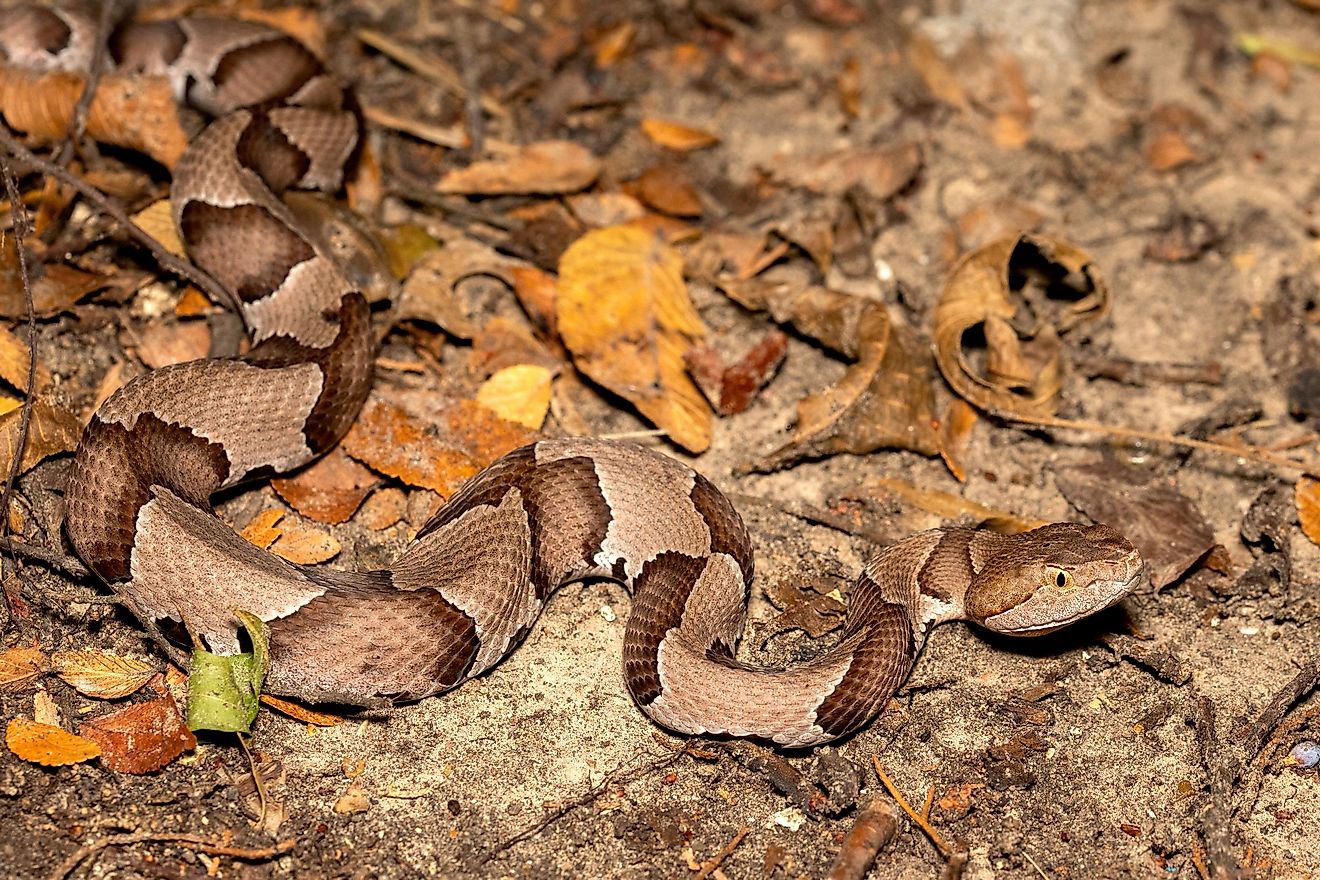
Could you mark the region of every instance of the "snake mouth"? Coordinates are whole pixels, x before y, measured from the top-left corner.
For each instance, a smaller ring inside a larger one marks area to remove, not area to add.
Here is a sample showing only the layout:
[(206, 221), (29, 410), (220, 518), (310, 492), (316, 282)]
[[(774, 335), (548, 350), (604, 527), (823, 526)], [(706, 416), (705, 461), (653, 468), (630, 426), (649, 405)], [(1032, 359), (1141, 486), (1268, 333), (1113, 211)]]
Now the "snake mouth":
[(1024, 603), (985, 622), (988, 627), (997, 632), (1020, 636), (1046, 635), (1113, 606), (1137, 587), (1146, 575), (1147, 569), (1144, 562), (1138, 564), (1125, 581), (1094, 581), (1084, 595), (1075, 594), (1065, 601), (1055, 597), (1054, 602), (1038, 593)]

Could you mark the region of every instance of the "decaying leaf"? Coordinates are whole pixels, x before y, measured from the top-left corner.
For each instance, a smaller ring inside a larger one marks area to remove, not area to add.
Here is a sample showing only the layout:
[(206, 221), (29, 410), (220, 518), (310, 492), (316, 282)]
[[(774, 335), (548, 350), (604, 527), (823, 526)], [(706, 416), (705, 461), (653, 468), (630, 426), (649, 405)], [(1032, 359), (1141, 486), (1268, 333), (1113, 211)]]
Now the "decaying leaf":
[(628, 400), (678, 444), (693, 452), (704, 451), (710, 444), (712, 413), (703, 396), (685, 372), (683, 355), (707, 333), (690, 300), (683, 278), (681, 256), (660, 238), (639, 229), (623, 226), (591, 231), (574, 243), (563, 255), (556, 303), (559, 332), (578, 369), (595, 381)]
[(679, 152), (686, 152), (712, 146), (719, 143), (719, 138), (710, 132), (671, 121), (649, 117), (643, 119), (640, 124), (642, 132), (657, 145)]
[(6, 732), (6, 744), (12, 753), (23, 760), (47, 766), (61, 766), (84, 762), (100, 755), (100, 747), (94, 742), (66, 731), (60, 727), (38, 723), (24, 718), (15, 718), (9, 722)]
[(106, 767), (117, 772), (133, 774), (149, 773), (162, 768), (183, 753), (196, 747), (196, 738), (186, 725), (175, 701), (167, 692), (150, 701), (134, 704), (84, 722), (78, 727), (82, 736), (96, 743), (101, 748), (101, 761)]
[(432, 489), (446, 498), (460, 484), (482, 467), (468, 452), (444, 445), (422, 421), (413, 417), (399, 407), (378, 401), (369, 401), (343, 441), (343, 447), (349, 455), (376, 471), (396, 478), (409, 485)]
[[(29, 346), (10, 328), (0, 325), (0, 378), (19, 392), (26, 392), (31, 354)], [(39, 392), (49, 387), (52, 381), (49, 370), (39, 362), (36, 369), (35, 391)]]
[(352, 459), (338, 446), (311, 465), (293, 476), (272, 480), (272, 488), (300, 514), (321, 523), (336, 524), (347, 522), (380, 480), (372, 472)]
[(119, 699), (134, 693), (146, 684), (157, 671), (157, 667), (140, 659), (98, 650), (56, 652), (51, 659), (53, 669), (62, 680), (86, 696), (101, 699)]
[(962, 460), (973, 429), (978, 419), (977, 411), (964, 400), (958, 398), (951, 401), (940, 423), (939, 439), (940, 443), (940, 453), (951, 473), (960, 482), (966, 482), (966, 467)]
[(774, 605), (782, 610), (772, 623), (777, 630), (801, 629), (813, 638), (819, 638), (842, 625), (847, 607), (837, 586), (827, 580), (819, 580), (802, 587), (786, 582), (775, 582), (767, 585), (765, 589), (767, 596)]
[(1213, 532), (1195, 502), (1180, 492), (1172, 480), (1153, 476), (1131, 467), (1107, 459), (1055, 472), (1055, 483), (1068, 501), (1096, 522), (1108, 524), (1129, 539), (1142, 554), (1150, 568), (1152, 584), (1157, 591), (1173, 583), (1216, 547)]
[(327, 561), (339, 553), (341, 549), (339, 541), (330, 534), (308, 526), (284, 511), (276, 508), (263, 511), (255, 517), (241, 533), (246, 540), (292, 563), (303, 565), (309, 565)]
[(789, 183), (816, 192), (840, 196), (856, 185), (879, 201), (890, 198), (913, 181), (922, 164), (921, 150), (916, 144), (906, 142), (882, 147), (851, 148), (815, 157), (795, 157), (778, 160), (772, 167), (775, 176)]
[(1020, 516), (1000, 509), (992, 508), (950, 492), (919, 487), (909, 482), (893, 478), (874, 478), (865, 482), (860, 495), (874, 497), (895, 496), (947, 522), (956, 522), (983, 527), (1002, 533), (1015, 533), (1027, 531), (1047, 524), (1045, 520)]
[(631, 190), (643, 201), (657, 211), (679, 217), (699, 217), (704, 211), (698, 192), (681, 168), (675, 165), (662, 164), (648, 168), (632, 183)]
[(883, 448), (903, 448), (934, 456), (938, 451), (929, 368), (924, 360), (912, 353), (920, 350), (908, 330), (891, 324), (884, 304), (812, 285), (797, 285), (761, 279), (746, 281), (720, 279), (720, 288), (747, 308), (768, 311), (775, 320), (789, 324), (828, 347), (856, 360), (836, 385), (800, 400), (791, 441), (744, 468), (765, 471), (780, 468), (802, 459), (846, 452), (860, 454)]
[(15, 692), (23, 690), (36, 682), (37, 678), (43, 674), (47, 666), (47, 661), (43, 652), (38, 647), (13, 647), (0, 652), (0, 692)]
[(554, 371), (562, 366), (564, 353), (561, 348), (556, 356), (546, 345), (533, 335), (525, 319), (496, 316), (487, 320), (473, 337), (469, 368), (475, 374), (488, 377), (508, 367), (519, 365), (536, 365)]
[[(935, 358), (947, 382), (961, 397), (981, 409), (999, 415), (1052, 415), (1057, 407), (1064, 366), (1059, 336), (1084, 322), (1100, 317), (1108, 308), (1109, 290), (1087, 255), (1067, 242), (1036, 234), (1001, 239), (967, 255), (952, 270), (935, 311)], [(975, 330), (984, 336), (985, 349), (977, 359), (967, 342)]]
[[(170, 169), (188, 146), (188, 136), (180, 121), (179, 108), (167, 78), (125, 74), (106, 74), (99, 78), (86, 123), (86, 135), (99, 142), (125, 147), (149, 155)], [(38, 73), (11, 66), (0, 67), (0, 108), (9, 127), (43, 141), (51, 142), (66, 138), (75, 108), (84, 88), (84, 76), (64, 72)]]
[[(72, 450), (77, 446), (82, 427), (77, 417), (62, 406), (43, 399), (33, 401), (31, 418), (28, 428), (27, 441), (19, 467), (19, 473), (24, 473), (47, 457)], [(17, 408), (0, 415), (0, 473), (7, 473), (11, 467), (17, 451), (20, 434), (22, 410)]]
[(440, 248), (425, 252), (417, 261), (403, 286), (398, 305), (397, 316), (399, 320), (420, 319), (437, 325), (452, 335), (462, 339), (471, 339), (477, 331), (476, 323), (468, 312), (458, 293), (457, 286), (463, 279), (482, 275), (494, 277), (515, 290), (518, 278), (513, 271), (521, 267), (518, 262), (499, 254), (487, 245), (468, 239), (456, 239)]
[(503, 368), (490, 377), (477, 391), (476, 400), (480, 404), (506, 420), (520, 424), (532, 430), (539, 430), (549, 409), (552, 373), (547, 367), (531, 364), (518, 364)]
[(170, 253), (181, 258), (186, 258), (185, 250), (176, 228), (172, 214), (172, 204), (169, 198), (160, 199), (133, 215), (133, 220), (166, 249)]
[(435, 187), (438, 191), (446, 193), (483, 195), (504, 194), (548, 194), (577, 192), (591, 185), (599, 175), (602, 167), (600, 161), (585, 148), (571, 141), (546, 141), (523, 146), (511, 155), (487, 161), (481, 161), (446, 174)]
[(373, 493), (361, 508), (355, 521), (374, 531), (380, 531), (390, 528), (405, 518), (408, 498), (401, 489), (393, 487), (385, 487)]
[(193, 651), (189, 673), (186, 712), (187, 727), (191, 730), (213, 730), (225, 732), (244, 732), (249, 731), (259, 709), (259, 696), (269, 665), (269, 629), (263, 621), (248, 612), (236, 609), (234, 613), (249, 636), (253, 651), (234, 655), (216, 655), (199, 648)]
[[(110, 279), (101, 275), (84, 271), (62, 263), (43, 264), (29, 255), (27, 261), (33, 297), (33, 310), (38, 317), (51, 317), (69, 309), (83, 297), (108, 285)], [(16, 249), (16, 239), (9, 234), (0, 238), (0, 317), (23, 320), (28, 312), (22, 284), (21, 266)]]
[(154, 369), (204, 358), (208, 353), (211, 341), (210, 327), (205, 321), (190, 320), (186, 321), (153, 321), (141, 332), (134, 347), (138, 357), (147, 367)]

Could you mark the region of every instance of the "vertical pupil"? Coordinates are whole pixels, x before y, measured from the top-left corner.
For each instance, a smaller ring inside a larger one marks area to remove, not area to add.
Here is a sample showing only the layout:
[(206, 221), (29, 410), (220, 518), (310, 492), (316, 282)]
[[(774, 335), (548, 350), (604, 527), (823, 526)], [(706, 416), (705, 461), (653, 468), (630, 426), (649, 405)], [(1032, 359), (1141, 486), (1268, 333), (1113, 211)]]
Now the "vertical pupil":
[(1056, 573), (1056, 584), (1060, 589), (1066, 585), (1066, 574), (1061, 570)]

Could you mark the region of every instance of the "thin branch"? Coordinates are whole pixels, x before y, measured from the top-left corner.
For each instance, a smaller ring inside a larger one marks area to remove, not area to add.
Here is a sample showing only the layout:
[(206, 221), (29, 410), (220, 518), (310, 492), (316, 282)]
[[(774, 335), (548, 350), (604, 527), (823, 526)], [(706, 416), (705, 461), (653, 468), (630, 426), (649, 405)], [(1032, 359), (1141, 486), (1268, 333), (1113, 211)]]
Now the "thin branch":
[(237, 313), (241, 314), (241, 307), (232, 294), (211, 276), (199, 268), (171, 253), (159, 242), (134, 222), (120, 202), (96, 189), (58, 165), (38, 157), (17, 141), (9, 131), (0, 127), (0, 145), (14, 157), (34, 170), (53, 177), (71, 187), (103, 212), (111, 217), (135, 240), (150, 251), (162, 268), (192, 283), (206, 293), (213, 301), (226, 304)]
[(76, 105), (67, 130), (66, 137), (53, 162), (61, 167), (67, 167), (84, 133), (91, 106), (102, 75), (107, 67), (106, 62), (109, 36), (117, 18), (118, 6), (117, 0), (103, 0), (95, 38), (93, 57), (83, 85), (83, 90)]
[(954, 852), (929, 822), (913, 808), (886, 773), (878, 757), (873, 755), (872, 759), (875, 770), (880, 780), (900, 807), (921, 829), (941, 853), (942, 858), (948, 859)]
[[(0, 169), (13, 218), (13, 232), (26, 308), (29, 337), (29, 364), (18, 435), (3, 492), (0, 496), (0, 516), (4, 517), (0, 529), (0, 536), (8, 537), (10, 526), (9, 513), (14, 484), (27, 447), (35, 390), (38, 347), (35, 313), (29, 268), (24, 247), (24, 240), (29, 230), (29, 217), (21, 199), (16, 179), (8, 162), (0, 161)], [(14, 568), (18, 569), (18, 558), (13, 556)]]
[(715, 856), (701, 863), (700, 869), (691, 880), (704, 880), (719, 869), (722, 863), (731, 855), (751, 829), (750, 826), (743, 825), (735, 835)]
[(53, 549), (38, 546), (10, 537), (0, 537), (0, 549), (24, 558), (37, 561), (79, 579), (93, 578), (92, 572), (76, 558)]
[(176, 843), (212, 854), (250, 861), (262, 861), (277, 857), (292, 850), (298, 841), (291, 839), (284, 840), (271, 847), (253, 848), (234, 847), (222, 841), (187, 833), (138, 832), (130, 834), (114, 835), (81, 847), (60, 864), (50, 875), (49, 880), (63, 880), (88, 858), (111, 846), (123, 846), (149, 842)]

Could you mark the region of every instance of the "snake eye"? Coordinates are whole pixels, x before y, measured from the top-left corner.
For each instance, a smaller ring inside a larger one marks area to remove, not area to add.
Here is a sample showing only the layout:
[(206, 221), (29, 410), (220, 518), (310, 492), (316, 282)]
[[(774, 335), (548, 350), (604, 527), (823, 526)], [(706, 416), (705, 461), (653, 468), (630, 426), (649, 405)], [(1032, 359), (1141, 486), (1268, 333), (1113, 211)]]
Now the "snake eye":
[(1066, 589), (1070, 589), (1073, 585), (1073, 577), (1071, 573), (1064, 569), (1052, 566), (1047, 568), (1046, 573), (1046, 583), (1052, 582), (1055, 587), (1061, 590)]

